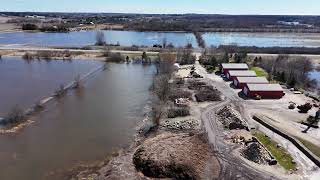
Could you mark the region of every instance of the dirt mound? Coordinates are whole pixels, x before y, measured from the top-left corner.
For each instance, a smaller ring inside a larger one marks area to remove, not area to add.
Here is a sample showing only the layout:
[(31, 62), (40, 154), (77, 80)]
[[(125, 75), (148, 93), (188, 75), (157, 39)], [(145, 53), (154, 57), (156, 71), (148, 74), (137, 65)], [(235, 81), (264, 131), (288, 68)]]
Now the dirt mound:
[(266, 150), (265, 150), (263, 146), (257, 142), (252, 142), (243, 149), (241, 153), (242, 156), (249, 160), (259, 164), (268, 164), (268, 161), (269, 163), (271, 158), (269, 154)]
[(145, 175), (149, 177), (158, 178), (190, 179), (205, 179), (206, 177), (217, 178), (219, 174), (220, 167), (217, 160), (210, 151), (208, 144), (205, 143), (202, 135), (192, 135), (184, 133), (177, 134), (169, 133), (164, 133), (147, 140), (138, 148), (134, 154), (133, 159), (136, 169), (140, 171)]
[(242, 119), (239, 113), (236, 111), (230, 106), (226, 106), (217, 112), (218, 118), (221, 121), (225, 127), (226, 128), (231, 129), (229, 130), (236, 129), (248, 129), (245, 122)]

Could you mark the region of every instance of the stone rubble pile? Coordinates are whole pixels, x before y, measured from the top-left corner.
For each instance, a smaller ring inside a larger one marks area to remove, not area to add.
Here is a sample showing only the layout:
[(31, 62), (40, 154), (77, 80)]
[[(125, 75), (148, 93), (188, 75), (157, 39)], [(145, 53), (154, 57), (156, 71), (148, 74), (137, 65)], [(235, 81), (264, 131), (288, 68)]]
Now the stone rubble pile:
[(244, 147), (244, 148), (241, 153), (242, 156), (249, 160), (259, 164), (269, 164), (271, 158), (269, 154), (260, 143), (256, 142), (253, 142)]
[(188, 120), (175, 121), (171, 121), (167, 120), (164, 122), (162, 126), (169, 129), (178, 130), (186, 130), (195, 129), (199, 124), (196, 120), (192, 119), (188, 119)]
[(237, 112), (230, 106), (226, 106), (217, 112), (218, 118), (223, 124), (225, 127), (226, 128), (231, 129), (229, 130), (236, 129), (248, 129), (245, 122), (242, 119), (238, 112)]

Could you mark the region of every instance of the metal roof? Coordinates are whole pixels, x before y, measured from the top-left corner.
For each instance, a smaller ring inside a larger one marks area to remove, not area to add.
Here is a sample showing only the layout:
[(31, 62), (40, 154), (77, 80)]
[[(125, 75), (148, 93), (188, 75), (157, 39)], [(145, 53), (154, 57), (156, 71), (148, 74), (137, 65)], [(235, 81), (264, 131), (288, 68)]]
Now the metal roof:
[(222, 68), (225, 69), (249, 69), (247, 64), (243, 63), (222, 63)]
[(232, 76), (247, 76), (256, 77), (257, 76), (255, 72), (253, 71), (241, 70), (243, 71), (229, 71), (229, 75)]
[(240, 83), (254, 83), (252, 84), (257, 83), (269, 83), (269, 81), (264, 77), (237, 77), (237, 81)]
[(283, 90), (280, 84), (247, 84), (248, 87), (250, 91), (283, 91)]

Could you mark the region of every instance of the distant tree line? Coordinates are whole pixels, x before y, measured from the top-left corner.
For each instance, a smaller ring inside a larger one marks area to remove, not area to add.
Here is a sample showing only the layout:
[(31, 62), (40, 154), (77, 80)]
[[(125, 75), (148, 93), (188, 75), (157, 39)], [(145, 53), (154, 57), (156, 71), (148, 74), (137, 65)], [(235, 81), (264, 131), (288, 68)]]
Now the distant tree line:
[(252, 65), (260, 67), (267, 71), (269, 80), (276, 80), (286, 84), (290, 87), (297, 87), (314, 89), (317, 85), (317, 82), (308, 76), (309, 72), (313, 70), (313, 65), (310, 59), (302, 56), (296, 57), (291, 57), (285, 54), (281, 55), (278, 55), (278, 57), (273, 59), (264, 59), (260, 57), (255, 57)]
[(221, 45), (216, 49), (224, 50), (229, 53), (247, 52), (254, 53), (260, 53), (279, 54), (320, 54), (320, 49), (319, 47), (315, 48), (305, 47), (265, 47), (247, 46), (227, 45)]
[(26, 23), (28, 24), (23, 24), (22, 26), (22, 30), (38, 30), (42, 32), (69, 32), (69, 27), (67, 25), (63, 24), (42, 26), (40, 28), (38, 25), (34, 24)]

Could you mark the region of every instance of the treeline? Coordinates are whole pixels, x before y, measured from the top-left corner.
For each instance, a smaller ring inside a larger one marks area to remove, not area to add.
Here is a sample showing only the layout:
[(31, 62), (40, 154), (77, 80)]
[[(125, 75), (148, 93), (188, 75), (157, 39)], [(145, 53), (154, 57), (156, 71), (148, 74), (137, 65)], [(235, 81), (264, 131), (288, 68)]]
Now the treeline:
[(269, 81), (276, 80), (285, 84), (290, 87), (308, 89), (317, 89), (317, 84), (316, 80), (309, 78), (309, 74), (313, 69), (313, 64), (309, 58), (300, 56), (298, 57), (291, 57), (288, 55), (283, 54), (273, 59), (268, 59), (266, 60), (260, 57), (256, 57), (253, 61), (252, 66), (257, 66), (263, 68), (268, 74)]
[(196, 32), (194, 31), (193, 33), (197, 41), (199, 47), (204, 48), (206, 47), (205, 40), (203, 38), (201, 33), (200, 32)]
[(320, 49), (319, 47), (315, 48), (307, 47), (262, 47), (250, 46), (246, 46), (226, 45), (222, 45), (217, 48), (217, 49), (224, 50), (230, 53), (244, 52), (257, 53), (279, 54), (320, 54)]
[(23, 24), (22, 26), (22, 30), (30, 30), (35, 31), (33, 30), (38, 30), (42, 32), (69, 32), (70, 30), (68, 26), (64, 24), (53, 25), (43, 26), (39, 27), (39, 26), (35, 24), (31, 24), (27, 23), (29, 24)]
[[(271, 15), (223, 15), (201, 14), (136, 14), (114, 13), (66, 13), (22, 12), (2, 12), (1, 14), (12, 16), (24, 17), (28, 15), (39, 15), (54, 18), (61, 18), (65, 20), (69, 23), (82, 24), (93, 22), (96, 24), (103, 24), (107, 23), (124, 25), (126, 29), (131, 29), (145, 31), (207, 31), (220, 31), (218, 30), (224, 31), (230, 29), (233, 31), (238, 30), (244, 31), (246, 29), (255, 30), (263, 32), (269, 31), (288, 30), (298, 30), (307, 32), (320, 29), (320, 16), (293, 16)], [(300, 25), (292, 25), (280, 22), (298, 22)]]

